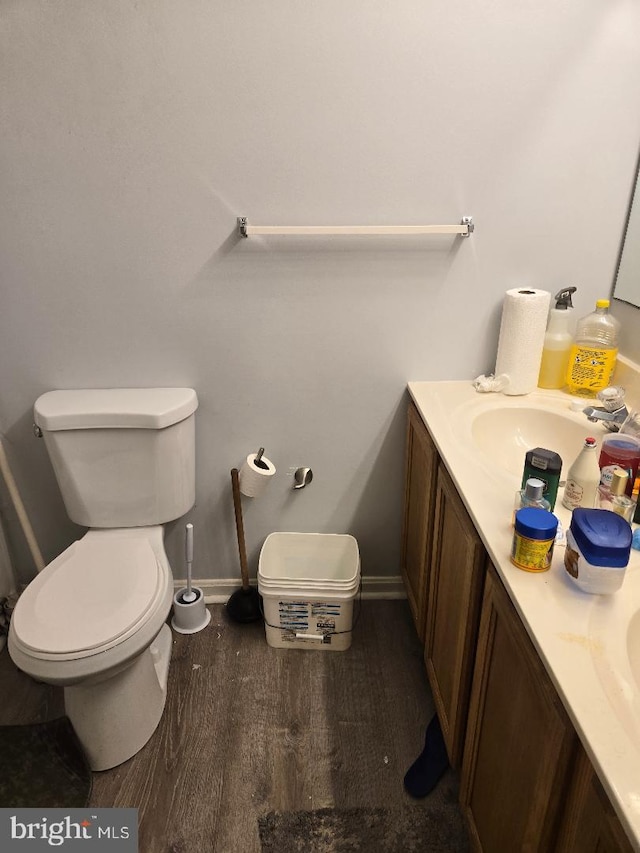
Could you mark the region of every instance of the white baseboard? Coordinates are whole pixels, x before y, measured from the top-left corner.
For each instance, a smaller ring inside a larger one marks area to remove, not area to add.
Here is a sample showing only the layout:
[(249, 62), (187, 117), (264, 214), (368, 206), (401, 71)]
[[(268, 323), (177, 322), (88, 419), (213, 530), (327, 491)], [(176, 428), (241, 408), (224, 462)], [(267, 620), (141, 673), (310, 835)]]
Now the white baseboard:
[[(362, 599), (401, 599), (406, 598), (404, 587), (401, 576), (369, 577), (364, 576), (362, 580)], [(193, 585), (201, 589), (204, 595), (206, 604), (225, 603), (231, 595), (235, 591), (241, 586), (240, 578), (234, 579), (198, 579), (193, 581)], [(187, 582), (183, 579), (176, 579), (173, 586), (176, 591), (184, 587)], [(255, 585), (257, 580), (253, 579), (250, 584)]]

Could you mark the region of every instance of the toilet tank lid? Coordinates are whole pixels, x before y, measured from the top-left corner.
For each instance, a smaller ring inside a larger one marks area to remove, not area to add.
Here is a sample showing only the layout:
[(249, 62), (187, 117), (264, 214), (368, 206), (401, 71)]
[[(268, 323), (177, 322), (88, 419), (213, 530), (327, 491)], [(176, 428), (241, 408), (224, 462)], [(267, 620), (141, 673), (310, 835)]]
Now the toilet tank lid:
[(188, 418), (197, 409), (198, 403), (196, 392), (189, 388), (124, 388), (110, 389), (54, 390), (41, 395), (36, 401), (34, 407), (35, 424), (44, 430), (51, 431), (78, 429), (119, 428), (161, 429)]

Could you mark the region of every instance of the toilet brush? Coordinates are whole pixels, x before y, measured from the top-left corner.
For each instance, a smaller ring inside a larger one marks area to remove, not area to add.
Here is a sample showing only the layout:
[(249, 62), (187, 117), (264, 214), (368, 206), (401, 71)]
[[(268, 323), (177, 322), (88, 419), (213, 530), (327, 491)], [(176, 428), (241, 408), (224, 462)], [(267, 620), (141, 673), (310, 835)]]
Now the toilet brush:
[(257, 588), (249, 586), (248, 568), (245, 544), (238, 468), (231, 469), (232, 489), (241, 572), (242, 586), (231, 595), (227, 602), (226, 609), (231, 618), (240, 623), (247, 623), (256, 621), (262, 618), (260, 603), (260, 598)]
[(179, 590), (174, 596), (172, 627), (179, 633), (188, 634), (198, 632), (209, 624), (211, 616), (205, 605), (204, 594), (200, 588), (192, 586), (193, 536), (193, 524), (187, 523), (185, 534), (185, 558), (187, 573), (187, 587)]
[(185, 549), (185, 555), (187, 571), (187, 586), (186, 591), (182, 597), (182, 603), (193, 603), (197, 598), (197, 594), (192, 589), (192, 572), (193, 550), (193, 524), (189, 523), (186, 526)]

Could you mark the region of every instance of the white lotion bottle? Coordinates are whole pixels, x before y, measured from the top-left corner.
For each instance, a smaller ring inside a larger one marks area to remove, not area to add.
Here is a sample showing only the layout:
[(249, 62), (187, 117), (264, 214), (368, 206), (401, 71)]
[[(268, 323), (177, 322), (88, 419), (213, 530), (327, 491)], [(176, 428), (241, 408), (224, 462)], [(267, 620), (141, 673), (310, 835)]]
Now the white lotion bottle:
[(588, 436), (584, 441), (584, 446), (569, 469), (562, 504), (566, 508), (572, 510), (579, 506), (587, 508), (594, 508), (597, 504), (598, 489), (600, 481), (600, 470), (598, 462), (597, 445), (596, 439)]

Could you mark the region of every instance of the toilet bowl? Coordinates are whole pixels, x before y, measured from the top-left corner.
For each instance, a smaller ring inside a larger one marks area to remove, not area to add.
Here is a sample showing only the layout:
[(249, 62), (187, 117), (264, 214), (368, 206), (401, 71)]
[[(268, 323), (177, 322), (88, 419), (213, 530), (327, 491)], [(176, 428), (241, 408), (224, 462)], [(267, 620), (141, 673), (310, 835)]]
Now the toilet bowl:
[(90, 530), (43, 569), (21, 595), (12, 616), (9, 639), (10, 654), (18, 667), (37, 680), (64, 687), (65, 708), (93, 770), (103, 770), (124, 762), (142, 748), (154, 732), (163, 713), (172, 640), (166, 621), (173, 601), (172, 573), (164, 550), (162, 526)]

